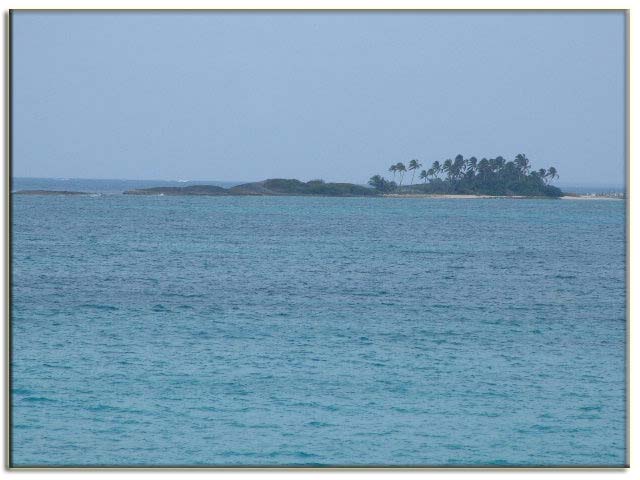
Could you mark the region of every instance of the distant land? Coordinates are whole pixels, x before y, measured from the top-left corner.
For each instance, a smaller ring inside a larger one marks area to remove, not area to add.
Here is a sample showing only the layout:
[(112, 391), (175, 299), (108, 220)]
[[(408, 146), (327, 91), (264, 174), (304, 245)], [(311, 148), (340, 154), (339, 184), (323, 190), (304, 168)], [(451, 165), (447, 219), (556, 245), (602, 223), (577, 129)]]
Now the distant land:
[(242, 184), (226, 189), (222, 187), (210, 185), (193, 185), (181, 187), (157, 187), (124, 191), (125, 195), (204, 195), (208, 196), (227, 195), (248, 195), (275, 196), (290, 195), (351, 196), (373, 196), (381, 194), (373, 188), (347, 183), (327, 183), (322, 180), (313, 180), (306, 183), (296, 179), (269, 179), (262, 181)]
[(68, 191), (64, 190), (63, 191), (57, 190), (19, 190), (14, 194), (25, 195), (91, 195), (91, 192), (72, 191)]
[(369, 197), (378, 196), (401, 197), (491, 198), (496, 197), (521, 198), (566, 198), (591, 197), (624, 198), (624, 188), (609, 186), (571, 186), (564, 191), (551, 183), (560, 177), (554, 167), (534, 169), (525, 154), (518, 154), (510, 162), (500, 156), (493, 158), (464, 158), (461, 154), (441, 162), (436, 161), (427, 169), (420, 170), (423, 164), (416, 158), (406, 164), (400, 162), (392, 164), (387, 170), (393, 175), (390, 179), (377, 174), (370, 178), (367, 185), (339, 182), (326, 182), (320, 179), (305, 181), (294, 179), (274, 178), (249, 183), (216, 181), (186, 180), (126, 180), (59, 178), (54, 179), (17, 177), (12, 179), (13, 193), (21, 195), (76, 195), (105, 194), (187, 196), (306, 196)]
[[(490, 198), (556, 198), (573, 199), (624, 198), (624, 193), (619, 190), (608, 189), (604, 190), (597, 190), (584, 189), (584, 193), (572, 192), (563, 193), (559, 196), (539, 195), (491, 195), (475, 193), (429, 193), (424, 191), (421, 185), (413, 185), (398, 187), (394, 191), (382, 192), (372, 187), (346, 183), (326, 183), (321, 180), (315, 180), (304, 182), (294, 179), (269, 179), (263, 181), (240, 184), (225, 188), (218, 185), (200, 184), (194, 184), (182, 186), (163, 186), (143, 188), (115, 192), (111, 191), (105, 192), (77, 191), (46, 189), (29, 189), (13, 191), (14, 195), (51, 196), (113, 195), (118, 194), (137, 196), (292, 196), (358, 197), (421, 198), (447, 198), (451, 199)], [(93, 180), (84, 180), (89, 184)]]
[[(369, 184), (381, 193), (417, 193), (428, 194), (510, 196), (541, 197), (560, 197), (564, 194), (559, 188), (549, 184), (559, 177), (556, 167), (551, 166), (547, 168), (533, 169), (530, 161), (525, 154), (519, 153), (510, 162), (501, 156), (487, 159), (483, 157), (479, 160), (474, 156), (465, 159), (460, 153), (453, 159), (447, 159), (442, 162), (434, 161), (430, 168), (421, 170), (418, 177), (423, 183), (414, 185), (416, 172), (424, 166), (418, 159), (412, 159), (406, 167), (402, 161), (391, 165), (387, 170), (393, 174), (393, 179), (389, 180), (379, 175), (375, 175), (369, 180)], [(411, 172), (409, 192), (403, 185), (405, 175)]]

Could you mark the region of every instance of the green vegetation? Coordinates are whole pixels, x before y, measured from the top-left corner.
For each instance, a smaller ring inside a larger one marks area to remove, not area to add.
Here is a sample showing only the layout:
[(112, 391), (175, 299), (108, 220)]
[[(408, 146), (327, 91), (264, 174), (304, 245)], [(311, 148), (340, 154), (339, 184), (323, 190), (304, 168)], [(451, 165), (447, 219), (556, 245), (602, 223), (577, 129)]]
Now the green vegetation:
[(312, 180), (306, 183), (296, 179), (269, 179), (259, 182), (254, 182), (235, 186), (228, 189), (222, 187), (210, 185), (195, 185), (180, 187), (157, 187), (132, 190), (123, 193), (129, 195), (183, 195), (218, 196), (241, 195), (265, 195), (270, 196), (293, 195), (345, 196), (373, 196), (378, 195), (378, 191), (364, 186), (347, 183), (327, 183), (322, 180)]
[(75, 191), (71, 191), (41, 190), (20, 190), (13, 193), (20, 195), (68, 195), (66, 196), (73, 195), (90, 195), (90, 192)]
[(375, 175), (369, 180), (368, 184), (376, 191), (380, 193), (391, 193), (397, 190), (397, 185), (394, 181), (390, 181), (385, 179), (379, 175)]
[[(126, 191), (125, 194), (136, 195), (204, 195), (208, 196), (253, 195), (280, 196), (286, 195), (345, 196), (376, 196), (386, 194), (459, 194), (505, 196), (559, 197), (563, 195), (561, 190), (548, 183), (559, 177), (555, 168), (532, 170), (530, 163), (524, 154), (518, 154), (513, 161), (507, 161), (500, 156), (490, 159), (483, 158), (479, 161), (474, 157), (465, 160), (462, 155), (458, 155), (452, 160), (447, 158), (444, 162), (434, 161), (430, 168), (420, 171), (418, 176), (422, 183), (414, 183), (416, 174), (424, 165), (417, 159), (412, 159), (406, 167), (401, 161), (392, 165), (388, 169), (393, 173), (393, 179), (389, 180), (379, 175), (372, 176), (368, 183), (370, 187), (348, 183), (329, 183), (319, 179), (306, 182), (295, 179), (283, 179), (279, 178), (243, 184), (228, 188), (210, 185), (193, 185), (181, 187), (156, 187)], [(407, 172), (411, 172), (410, 183), (403, 186), (404, 177)]]
[(129, 195), (191, 195), (195, 196), (197, 195), (204, 196), (225, 195), (227, 194), (227, 190), (221, 187), (212, 185), (189, 185), (191, 186), (179, 187), (154, 187), (150, 188), (125, 191), (124, 194)]
[[(507, 161), (501, 156), (489, 159), (483, 158), (479, 162), (475, 156), (464, 160), (463, 155), (457, 155), (453, 160), (447, 159), (441, 164), (436, 160), (429, 169), (420, 171), (419, 177), (424, 183), (413, 185), (415, 171), (423, 166), (416, 158), (410, 161), (408, 170), (413, 172), (410, 186), (402, 186), (403, 177), (407, 169), (403, 163), (399, 162), (388, 168), (394, 175), (393, 180), (388, 180), (378, 175), (372, 176), (368, 183), (380, 193), (460, 194), (470, 194), (504, 196), (534, 196), (559, 197), (563, 195), (562, 190), (548, 183), (559, 177), (555, 168), (532, 170), (530, 162), (524, 154), (517, 154), (513, 161)], [(395, 175), (400, 172), (399, 185), (395, 181)]]
[(416, 170), (422, 167), (422, 164), (416, 159), (412, 159), (409, 164), (408, 170), (413, 172), (412, 173), (411, 185), (413, 185), (414, 178)]
[(337, 196), (368, 196), (375, 195), (377, 192), (364, 186), (347, 183), (328, 183), (321, 180), (312, 180), (308, 182), (303, 182), (296, 179), (269, 179), (265, 181), (239, 185), (228, 190), (230, 194), (277, 195), (314, 195)]

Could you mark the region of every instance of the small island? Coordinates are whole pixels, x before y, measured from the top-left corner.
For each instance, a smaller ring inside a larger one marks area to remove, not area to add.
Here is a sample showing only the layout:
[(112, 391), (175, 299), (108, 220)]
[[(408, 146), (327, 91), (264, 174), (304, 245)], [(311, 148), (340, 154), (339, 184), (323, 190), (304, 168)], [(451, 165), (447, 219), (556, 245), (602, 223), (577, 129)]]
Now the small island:
[(176, 196), (181, 195), (198, 195), (203, 196), (226, 195), (228, 194), (228, 190), (219, 186), (209, 185), (190, 185), (183, 187), (155, 187), (130, 190), (123, 192), (126, 195), (172, 195)]
[[(368, 183), (380, 193), (415, 194), (475, 195), (484, 196), (530, 197), (545, 197), (556, 198), (564, 195), (560, 189), (549, 184), (553, 180), (560, 177), (554, 167), (532, 170), (529, 159), (523, 154), (519, 154), (511, 161), (507, 161), (501, 156), (489, 159), (485, 158), (479, 160), (475, 157), (465, 158), (459, 154), (453, 160), (447, 159), (442, 164), (436, 160), (428, 170), (422, 170), (417, 177), (424, 182), (420, 184), (414, 184), (415, 174), (423, 165), (416, 159), (411, 160), (407, 167), (401, 162), (391, 165), (388, 170), (393, 174), (393, 180), (388, 180), (379, 175), (372, 176)], [(411, 171), (410, 185), (403, 186), (404, 175)]]
[(80, 195), (91, 195), (91, 192), (74, 191), (70, 191), (44, 190), (20, 190), (12, 193), (19, 195), (43, 195), (47, 196), (56, 195), (63, 195), (67, 196)]
[[(478, 161), (476, 157), (465, 158), (461, 155), (443, 162), (435, 161), (428, 170), (422, 170), (417, 177), (423, 182), (415, 184), (416, 171), (423, 167), (419, 160), (413, 158), (406, 167), (402, 162), (392, 164), (389, 170), (393, 175), (391, 181), (377, 174), (371, 177), (367, 186), (348, 183), (332, 183), (321, 180), (313, 180), (305, 182), (295, 179), (269, 179), (262, 181), (243, 184), (228, 188), (211, 185), (192, 185), (181, 187), (156, 187), (124, 191), (125, 195), (212, 196), (326, 196), (339, 197), (388, 196), (470, 198), (513, 197), (517, 198), (528, 197), (557, 198), (563, 196), (563, 191), (549, 183), (558, 177), (557, 170), (553, 167), (532, 170), (530, 162), (524, 154), (519, 154), (511, 161), (507, 161), (501, 156), (489, 159), (483, 158)], [(409, 185), (403, 185), (404, 177), (408, 172), (412, 172)]]
[(269, 179), (264, 181), (242, 184), (227, 189), (222, 187), (210, 185), (193, 185), (182, 187), (157, 187), (124, 191), (125, 195), (180, 195), (203, 196), (226, 196), (230, 195), (241, 196), (297, 196), (301, 195), (314, 196), (337, 196), (341, 197), (352, 196), (375, 196), (381, 194), (374, 189), (364, 186), (347, 183), (327, 183), (322, 180), (313, 180), (306, 183), (296, 179)]

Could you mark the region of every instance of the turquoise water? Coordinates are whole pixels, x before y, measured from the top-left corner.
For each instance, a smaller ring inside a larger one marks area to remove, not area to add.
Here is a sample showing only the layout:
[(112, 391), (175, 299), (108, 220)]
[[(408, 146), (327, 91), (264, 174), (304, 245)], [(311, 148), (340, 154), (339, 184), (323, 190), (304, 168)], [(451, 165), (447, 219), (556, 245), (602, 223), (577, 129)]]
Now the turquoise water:
[(272, 197), (137, 197), (106, 195), (95, 197), (13, 196), (12, 243), (12, 464), (17, 465), (472, 465), (621, 465), (625, 463), (625, 207), (622, 201), (385, 199)]

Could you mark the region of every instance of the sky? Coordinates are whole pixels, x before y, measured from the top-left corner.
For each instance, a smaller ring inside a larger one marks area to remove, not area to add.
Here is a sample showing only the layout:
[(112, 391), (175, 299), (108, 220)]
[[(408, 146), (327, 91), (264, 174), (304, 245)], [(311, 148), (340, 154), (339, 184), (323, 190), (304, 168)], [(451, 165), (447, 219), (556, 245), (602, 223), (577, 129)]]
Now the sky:
[(14, 12), (12, 20), (12, 114), (13, 176), (47, 177), (246, 181), (277, 177), (365, 183), (374, 174), (386, 174), (390, 164), (418, 159), (426, 166), (458, 155), (511, 158), (524, 152), (535, 168), (556, 166), (562, 185), (623, 185), (625, 157), (625, 20), (622, 12), (197, 12)]

